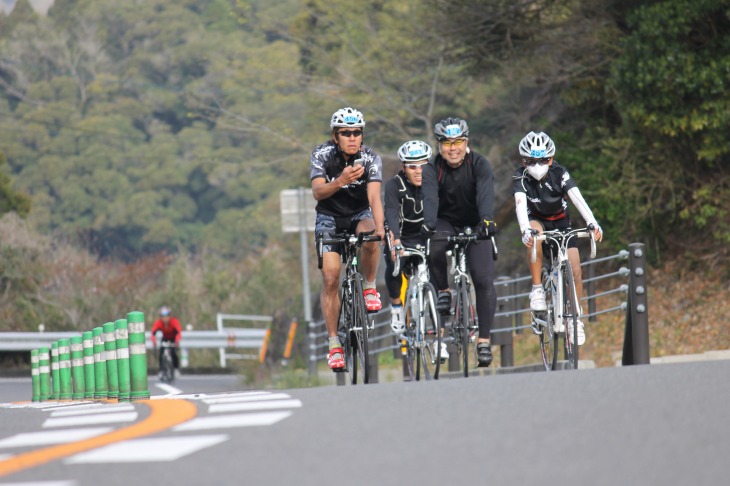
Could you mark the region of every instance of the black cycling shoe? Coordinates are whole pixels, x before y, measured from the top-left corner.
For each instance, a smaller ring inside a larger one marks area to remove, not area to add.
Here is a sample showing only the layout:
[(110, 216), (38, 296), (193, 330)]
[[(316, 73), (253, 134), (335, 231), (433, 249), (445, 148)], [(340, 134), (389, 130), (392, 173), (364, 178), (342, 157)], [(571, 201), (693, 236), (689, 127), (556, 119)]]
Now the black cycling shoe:
[(488, 367), (492, 364), (493, 356), (491, 349), (491, 344), (486, 342), (481, 343), (477, 343), (477, 349), (476, 347), (477, 354), (477, 358), (478, 362), (477, 367)]
[(446, 315), (450, 313), (451, 309), (451, 293), (448, 291), (438, 291), (438, 295), (436, 304), (436, 308), (439, 313)]

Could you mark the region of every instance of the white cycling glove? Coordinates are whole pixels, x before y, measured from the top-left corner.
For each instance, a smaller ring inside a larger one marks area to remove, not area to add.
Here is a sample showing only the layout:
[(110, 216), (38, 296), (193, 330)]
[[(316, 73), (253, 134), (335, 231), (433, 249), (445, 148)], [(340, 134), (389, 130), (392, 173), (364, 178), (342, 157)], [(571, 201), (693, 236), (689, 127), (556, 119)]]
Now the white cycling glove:
[(523, 244), (527, 245), (528, 244), (533, 240), (533, 236), (532, 231), (531, 229), (527, 229), (523, 231), (522, 236), (522, 240)]

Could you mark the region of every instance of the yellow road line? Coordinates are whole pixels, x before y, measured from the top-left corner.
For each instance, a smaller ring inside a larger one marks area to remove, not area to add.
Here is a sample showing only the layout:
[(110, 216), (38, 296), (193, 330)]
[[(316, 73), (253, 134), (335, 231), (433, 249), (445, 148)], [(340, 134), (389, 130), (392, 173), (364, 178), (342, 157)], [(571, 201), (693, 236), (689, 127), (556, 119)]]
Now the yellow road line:
[(80, 441), (46, 448), (21, 454), (0, 462), (0, 477), (37, 466), (75, 454), (121, 441), (142, 437), (163, 431), (194, 418), (197, 413), (197, 408), (193, 403), (183, 400), (149, 400), (138, 402), (147, 405), (151, 410), (150, 415), (142, 422), (98, 436)]

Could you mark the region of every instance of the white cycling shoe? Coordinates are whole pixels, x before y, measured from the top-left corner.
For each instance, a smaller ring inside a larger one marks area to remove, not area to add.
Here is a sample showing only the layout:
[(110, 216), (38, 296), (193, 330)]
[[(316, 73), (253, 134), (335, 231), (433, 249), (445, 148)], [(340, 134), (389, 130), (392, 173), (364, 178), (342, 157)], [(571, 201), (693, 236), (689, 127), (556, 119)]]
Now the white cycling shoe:
[[(449, 352), (448, 352), (446, 343), (442, 342), (441, 345), (441, 350), (440, 359), (441, 363), (444, 363), (449, 357)], [(434, 358), (432, 361), (435, 362), (435, 357), (437, 354), (437, 349), (438, 343), (434, 341), (433, 346), (433, 350), (432, 350)]]
[(402, 306), (391, 306), (391, 328), (393, 332), (397, 335), (403, 334), (405, 332), (404, 311)]
[(530, 301), (530, 306), (531, 310), (537, 312), (546, 311), (547, 309), (544, 290), (541, 286), (533, 289), (530, 293), (529, 297)]

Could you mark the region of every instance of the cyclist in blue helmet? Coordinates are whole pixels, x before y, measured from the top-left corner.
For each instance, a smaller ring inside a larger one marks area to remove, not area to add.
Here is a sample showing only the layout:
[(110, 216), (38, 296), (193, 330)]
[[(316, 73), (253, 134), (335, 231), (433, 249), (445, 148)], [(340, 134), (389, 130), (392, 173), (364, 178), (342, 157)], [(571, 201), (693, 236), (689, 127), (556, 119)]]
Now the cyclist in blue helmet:
[[(532, 229), (541, 232), (545, 230), (568, 229), (571, 225), (567, 199), (570, 198), (588, 225), (593, 225), (595, 241), (602, 241), (602, 231), (576, 184), (566, 168), (553, 161), (556, 150), (554, 142), (546, 133), (530, 131), (519, 143), (519, 152), (522, 157), (522, 166), (515, 171), (513, 177), (513, 189), (516, 207), (516, 213), (522, 236), (522, 241), (528, 248), (528, 259), (533, 244)], [(530, 295), (530, 308), (538, 312), (547, 310), (544, 292), (541, 283), (542, 257), (542, 245), (538, 245), (536, 262), (530, 264), (532, 287)], [(568, 243), (568, 255), (578, 296), (582, 295), (582, 281), (577, 241), (574, 237)], [(583, 345), (586, 339), (583, 321), (579, 320), (577, 324), (578, 345)]]
[[(382, 161), (380, 156), (363, 143), (365, 120), (361, 112), (350, 106), (336, 111), (330, 121), (331, 139), (315, 148), (310, 159), (310, 178), (314, 197), (317, 201), (316, 209), (315, 236), (333, 234), (346, 230), (357, 234), (372, 231), (383, 240), (385, 236), (383, 208), (381, 198), (382, 172)], [(338, 313), (340, 304), (338, 290), (341, 265), (340, 248), (324, 244), (322, 267), (323, 286), (321, 294), (321, 303), (329, 338), (328, 366), (336, 372), (345, 368), (344, 353), (337, 332)], [(364, 243), (360, 259), (361, 269), (364, 279), (363, 290), (367, 311), (374, 312), (381, 309), (380, 296), (376, 289), (376, 280), (380, 249), (379, 242)]]

